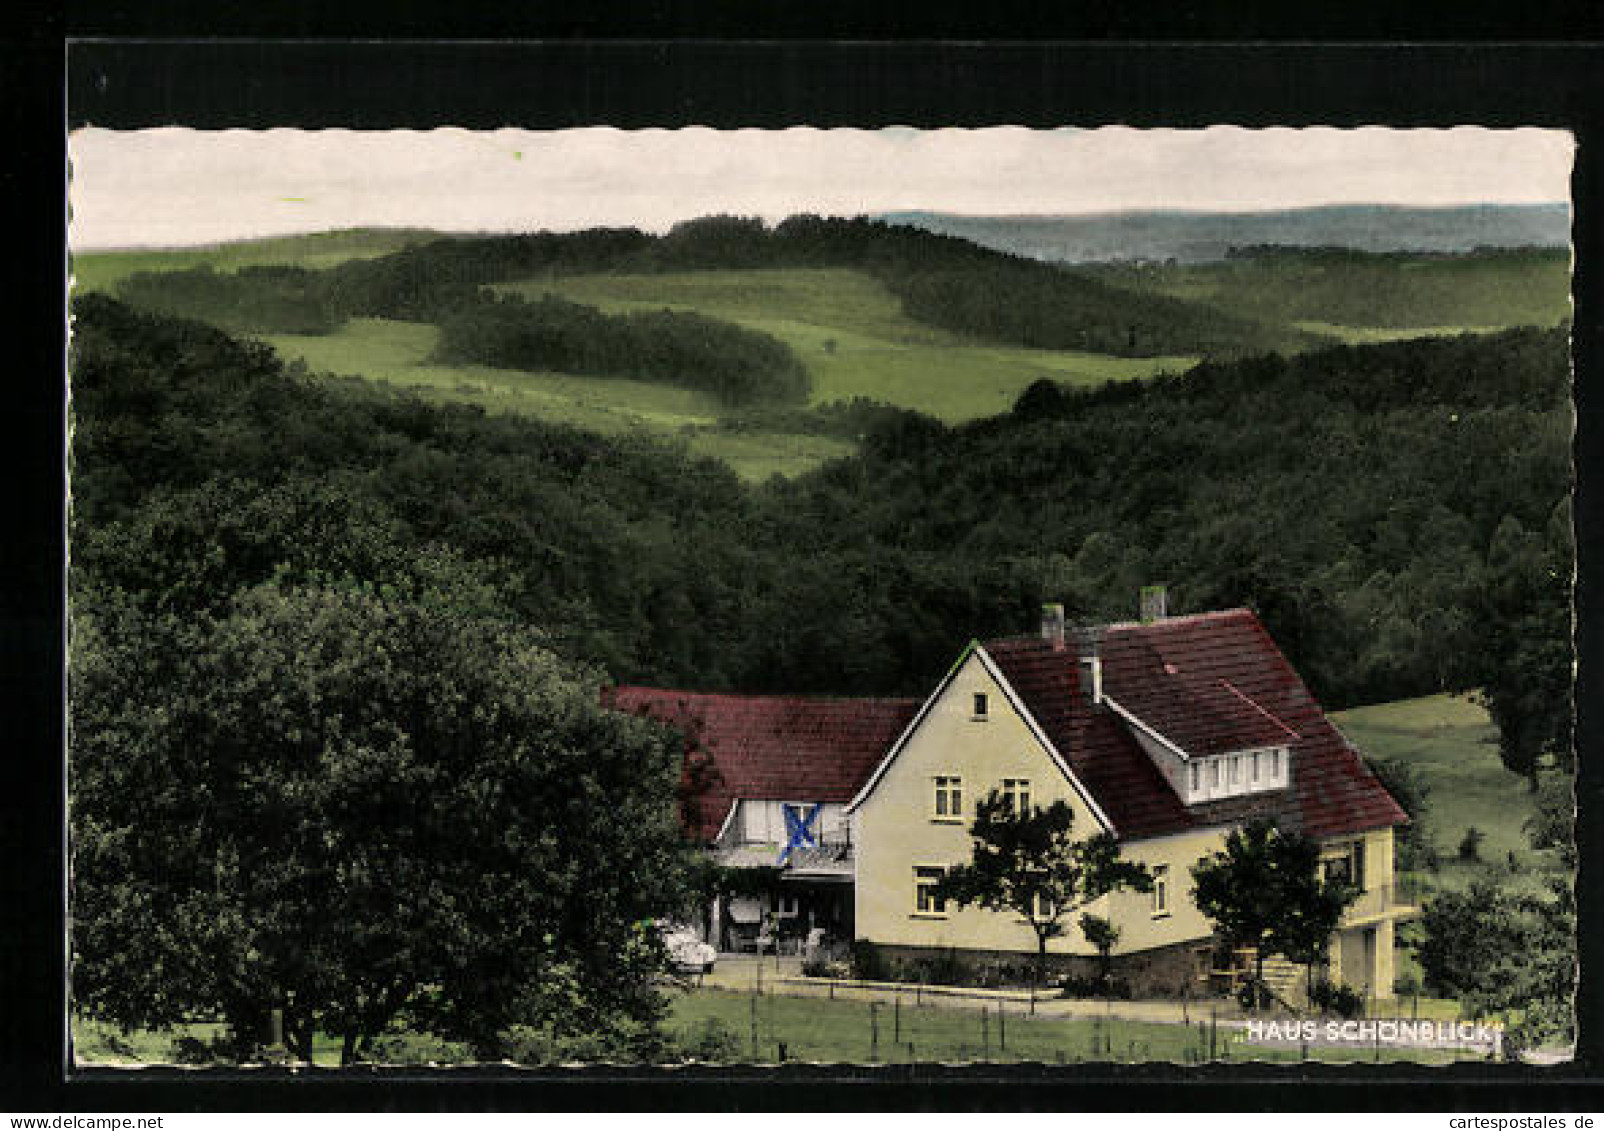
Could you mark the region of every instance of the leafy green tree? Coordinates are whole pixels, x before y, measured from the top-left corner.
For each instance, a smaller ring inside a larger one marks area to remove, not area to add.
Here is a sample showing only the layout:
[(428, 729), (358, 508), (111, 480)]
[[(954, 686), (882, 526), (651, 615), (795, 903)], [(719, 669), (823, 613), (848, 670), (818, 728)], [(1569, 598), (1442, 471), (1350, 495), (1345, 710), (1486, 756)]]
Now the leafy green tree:
[(1122, 934), (1111, 919), (1086, 912), (1079, 917), (1079, 925), (1083, 935), (1097, 950), (1099, 963), (1098, 972), (1100, 982), (1106, 994), (1112, 991), (1112, 951)]
[(1318, 844), (1300, 834), (1282, 832), (1271, 820), (1259, 818), (1228, 834), (1224, 849), (1201, 860), (1191, 870), (1195, 885), (1192, 894), (1196, 906), (1211, 920), (1221, 941), (1233, 948), (1253, 948), (1256, 954), (1253, 980), (1256, 1001), (1263, 1005), (1268, 1000), (1263, 975), (1264, 960), (1276, 953), (1309, 966), (1323, 956), (1328, 939), (1357, 893), (1345, 885), (1327, 883), (1320, 875)]
[(1045, 982), (1048, 941), (1064, 934), (1071, 913), (1115, 890), (1126, 888), (1141, 892), (1152, 890), (1152, 877), (1144, 865), (1123, 859), (1117, 839), (1105, 832), (1078, 841), (1074, 837), (1074, 810), (1061, 799), (1046, 807), (1031, 806), (1028, 812), (1016, 812), (1010, 800), (994, 790), (978, 803), (970, 832), (973, 841), (971, 862), (950, 867), (936, 887), (937, 895), (960, 905), (1019, 915), (1031, 927), (1037, 942), (1036, 985)]
[(481, 611), (479, 594), (444, 586), (406, 591), (266, 584), (241, 592), (217, 615), (152, 611), (102, 593), (94, 609), (75, 609), (71, 678), (72, 971), (76, 1000), (90, 1012), (127, 1026), (164, 1027), (197, 1014), (222, 1015), (248, 1050), (271, 1010), (282, 1011), (284, 1040), (294, 1055), (310, 1060), (315, 1032), (338, 1036), (345, 1063), (360, 1057), (395, 1018), (494, 1054), (515, 1025), (544, 1026), (558, 1036), (630, 1024), (648, 1039), (661, 1006), (651, 981), (663, 958), (646, 921), (671, 912), (683, 898), (684, 856), (673, 806), (678, 751), (651, 725), (601, 709), (594, 680), (555, 660), (532, 631)]

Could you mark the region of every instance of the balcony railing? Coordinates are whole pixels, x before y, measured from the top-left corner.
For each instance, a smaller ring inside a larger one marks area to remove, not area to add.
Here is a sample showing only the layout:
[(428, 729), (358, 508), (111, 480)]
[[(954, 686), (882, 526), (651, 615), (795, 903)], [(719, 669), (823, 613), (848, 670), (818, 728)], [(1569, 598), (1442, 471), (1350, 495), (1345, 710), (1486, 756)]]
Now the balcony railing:
[(1378, 918), (1388, 914), (1408, 914), (1418, 906), (1418, 893), (1416, 887), (1411, 881), (1395, 881), (1374, 885), (1363, 891), (1347, 910), (1344, 918), (1346, 922), (1352, 922)]

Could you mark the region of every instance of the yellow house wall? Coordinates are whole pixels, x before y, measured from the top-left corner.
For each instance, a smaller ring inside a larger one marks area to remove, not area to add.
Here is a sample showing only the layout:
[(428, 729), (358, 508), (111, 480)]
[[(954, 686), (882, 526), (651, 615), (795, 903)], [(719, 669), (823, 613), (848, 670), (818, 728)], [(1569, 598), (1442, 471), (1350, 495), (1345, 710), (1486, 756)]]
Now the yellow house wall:
[[(1061, 799), (1074, 809), (1076, 833), (1089, 836), (1104, 828), (1008, 700), (1003, 689), (976, 653), (967, 659), (855, 814), (856, 930), (858, 937), (885, 944), (1033, 952), (1036, 935), (1022, 919), (1010, 913), (958, 908), (949, 902), (945, 916), (925, 916), (915, 911), (915, 866), (949, 866), (969, 860), (973, 843), (968, 831), (977, 801), (1006, 778), (1028, 778), (1034, 804), (1045, 806)], [(1111, 917), (1123, 932), (1116, 954), (1209, 936), (1210, 926), (1189, 900), (1191, 863), (1223, 844), (1223, 832), (1212, 830), (1127, 844), (1125, 855), (1149, 865), (1170, 865), (1170, 915), (1155, 919), (1149, 895), (1117, 891), (1084, 909)], [(934, 818), (934, 778), (953, 775), (963, 778), (963, 816), (958, 820)], [(1094, 954), (1073, 924), (1065, 935), (1048, 943), (1053, 953)], [(973, 695), (986, 693), (991, 708), (985, 721), (972, 718)]]

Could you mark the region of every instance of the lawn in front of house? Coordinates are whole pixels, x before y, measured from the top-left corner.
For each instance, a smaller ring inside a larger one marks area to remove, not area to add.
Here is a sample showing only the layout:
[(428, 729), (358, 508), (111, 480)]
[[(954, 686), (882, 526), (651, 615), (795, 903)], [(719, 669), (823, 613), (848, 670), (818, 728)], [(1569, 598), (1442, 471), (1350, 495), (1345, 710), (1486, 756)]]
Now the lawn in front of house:
[[(995, 1004), (985, 1008), (915, 1003), (909, 994), (901, 1004), (704, 989), (681, 994), (674, 1000), (668, 1025), (681, 1047), (692, 1045), (711, 1025), (728, 1040), (736, 1063), (777, 1063), (782, 1060), (821, 1063), (959, 1063), (989, 1061), (1055, 1064), (1159, 1061), (1186, 1064), (1218, 1060), (1283, 1062), (1303, 1060), (1300, 1050), (1249, 1043), (1241, 1028), (1212, 1022), (1206, 1006), (1194, 1002), (1190, 1024), (1130, 1021), (1114, 1017), (1086, 1019), (1029, 1015), (1020, 1003), (1007, 1003), (1000, 1019)], [(1309, 1059), (1340, 1062), (1380, 1060), (1443, 1063), (1480, 1056), (1471, 1053), (1397, 1048), (1311, 1046)]]

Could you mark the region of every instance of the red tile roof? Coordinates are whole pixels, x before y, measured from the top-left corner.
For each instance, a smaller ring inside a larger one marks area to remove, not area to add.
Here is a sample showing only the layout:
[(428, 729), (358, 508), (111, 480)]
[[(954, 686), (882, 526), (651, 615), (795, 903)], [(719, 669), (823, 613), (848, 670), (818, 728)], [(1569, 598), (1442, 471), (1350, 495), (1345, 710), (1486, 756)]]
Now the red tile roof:
[[(1108, 627), (1101, 645), (1106, 693), (1190, 753), (1209, 753), (1255, 745), (1287, 745), (1291, 751), (1291, 788), (1186, 808), (1113, 711), (1094, 709), (1080, 683), (1074, 646), (1059, 651), (1037, 638), (995, 641), (984, 647), (1124, 839), (1156, 836), (1259, 814), (1269, 815), (1312, 836), (1325, 837), (1405, 823), (1405, 814), (1328, 719), (1251, 610), (1233, 610)], [(1173, 703), (1163, 697), (1168, 689), (1176, 692)]]
[[(985, 650), (1123, 839), (1140, 839), (1264, 814), (1319, 838), (1405, 823), (1404, 813), (1332, 724), (1251, 611), (1238, 609), (1106, 628), (1101, 645), (1105, 689), (1119, 704), (1190, 754), (1207, 754), (1253, 746), (1286, 745), (1291, 749), (1291, 787), (1187, 808), (1114, 711), (1094, 707), (1081, 681), (1073, 643), (1061, 651), (1034, 637), (988, 641)], [(685, 821), (693, 835), (710, 842), (736, 798), (847, 802), (860, 789), (920, 708), (916, 700), (829, 699), (720, 695), (624, 686), (608, 693), (612, 706), (678, 726), (691, 741), (685, 774)]]
[(610, 690), (606, 700), (612, 707), (674, 726), (686, 736), (688, 749), (682, 781), (682, 815), (688, 832), (699, 841), (712, 842), (735, 799), (846, 803), (851, 799), (916, 714), (921, 701), (906, 699), (840, 699), (716, 694), (627, 686)]

